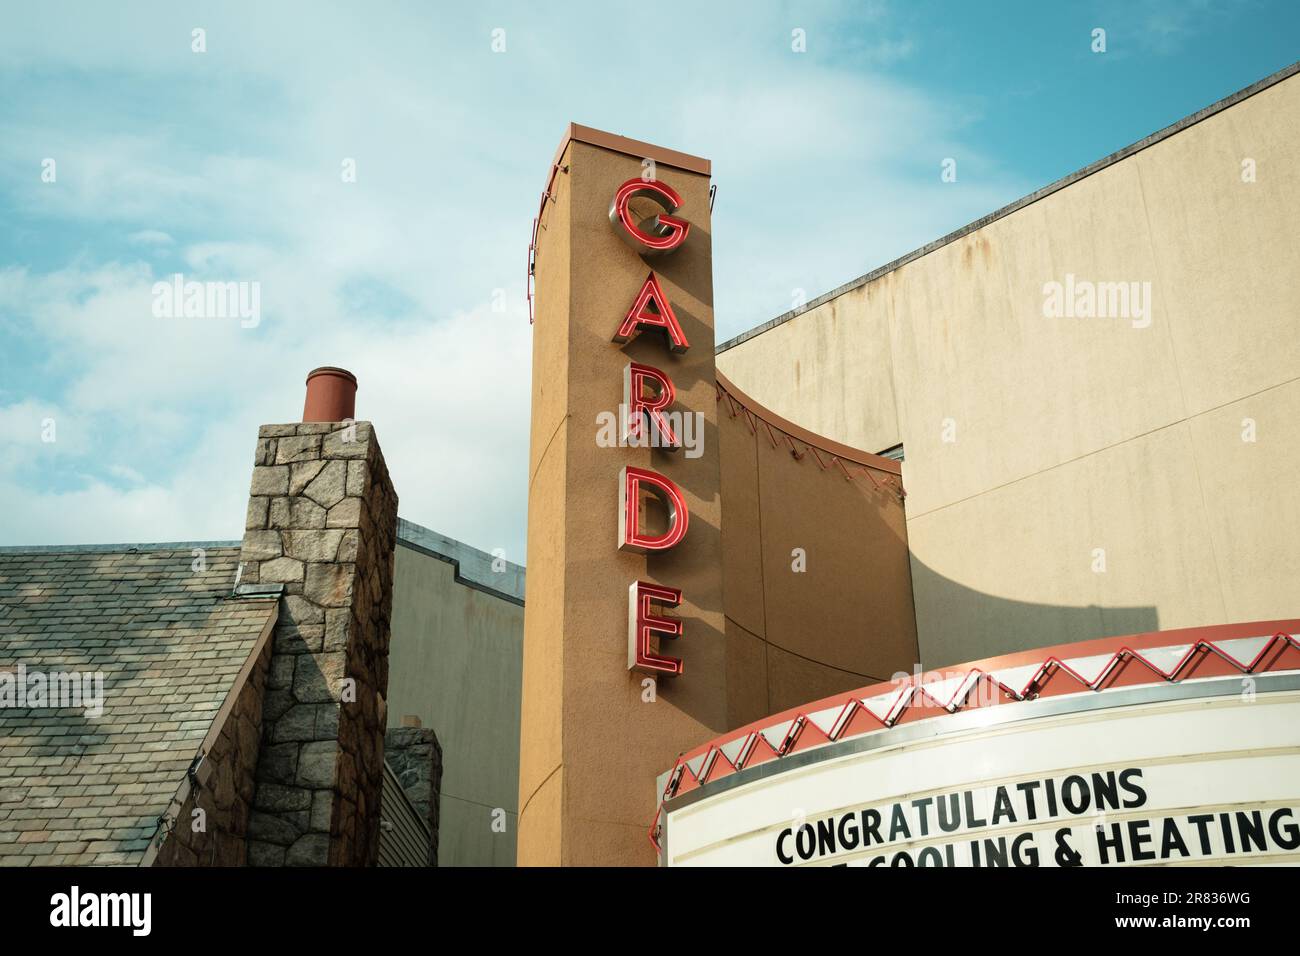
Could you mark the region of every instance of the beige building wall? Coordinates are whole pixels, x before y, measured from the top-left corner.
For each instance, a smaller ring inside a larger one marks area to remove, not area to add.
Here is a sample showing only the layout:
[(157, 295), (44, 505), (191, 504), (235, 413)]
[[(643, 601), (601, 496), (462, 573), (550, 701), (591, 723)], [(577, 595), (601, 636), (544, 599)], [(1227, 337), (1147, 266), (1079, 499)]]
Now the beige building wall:
[[(1295, 492), (1300, 453), (1300, 175), (1300, 79), (1292, 68), (1129, 150), (1042, 191), (977, 229), (969, 229), (719, 352), (718, 370), (780, 416), (853, 447), (878, 451), (902, 441), (917, 628), (923, 662), (932, 667), (1036, 646), (1137, 631), (1294, 616), (1300, 603), (1300, 496)], [(1044, 285), (1075, 281), (1151, 283), (1151, 318), (1044, 318)], [(1255, 182), (1242, 181), (1245, 161), (1254, 163)]]
[(722, 492), (722, 558), (727, 647), (726, 696), (728, 726), (735, 728), (810, 701), (912, 672), (918, 658), (903, 502), (895, 462), (839, 446), (798, 430), (720, 377), (718, 423)]
[(437, 734), (442, 751), (438, 862), (440, 866), (514, 866), (516, 859), (520, 700), (524, 608), (503, 595), (457, 580), (457, 566), (401, 538), (396, 551), (388, 691), (388, 727), (400, 727), (405, 717), (414, 716)]
[[(726, 639), (722, 593), (721, 512), (716, 413), (708, 162), (654, 146), (571, 125), (559, 153), (537, 232), (526, 600), (521, 704), (518, 861), (520, 865), (653, 865), (656, 857), (647, 835), (656, 811), (654, 779), (683, 750), (726, 729)], [(616, 413), (622, 398), (624, 368), (629, 360), (660, 368), (672, 378), (679, 410), (699, 413), (705, 443), (700, 457), (648, 448), (601, 447), (597, 414)], [(644, 554), (618, 550), (618, 481), (624, 465), (653, 469), (681, 487), (690, 514), (687, 537), (669, 552)], [(692, 224), (688, 240), (670, 255), (647, 259), (621, 240), (607, 218), (611, 200), (623, 183), (643, 174), (642, 158), (655, 160), (658, 178), (682, 195), (680, 217)], [(684, 621), (685, 634), (664, 650), (684, 662), (683, 676), (656, 680), (627, 667), (628, 592), (637, 579), (682, 589), (682, 604), (668, 613)], [(672, 355), (657, 332), (642, 333), (622, 347), (611, 340), (652, 268), (690, 343), (689, 351)]]

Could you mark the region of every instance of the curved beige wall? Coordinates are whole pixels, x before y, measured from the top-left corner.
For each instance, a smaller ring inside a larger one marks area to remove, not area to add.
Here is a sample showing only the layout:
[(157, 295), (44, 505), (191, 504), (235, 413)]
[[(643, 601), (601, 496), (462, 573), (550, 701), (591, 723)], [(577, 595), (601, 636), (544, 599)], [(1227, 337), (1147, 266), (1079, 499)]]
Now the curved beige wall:
[[(721, 394), (717, 417), (721, 458), (723, 583), (727, 653), (726, 693), (728, 725), (734, 728), (794, 706), (912, 671), (917, 655), (904, 510), (892, 461), (876, 460), (868, 476), (861, 463), (848, 460), (841, 466), (816, 436), (789, 436), (770, 412), (735, 390)], [(820, 447), (814, 455), (804, 438)]]
[[(1300, 496), (1293, 490), (1300, 461), (1300, 169), (1300, 77), (1291, 76), (717, 355), (719, 370), (781, 416), (855, 447), (881, 450), (902, 440), (918, 635), (924, 662), (931, 667), (1030, 647), (1155, 628), (1173, 628), (1295, 615), (1300, 574)], [(1069, 273), (1081, 280), (1151, 282), (1151, 325), (1136, 329), (1130, 319), (1044, 318), (1044, 285)], [(1242, 162), (1255, 161), (1257, 182), (1242, 182)], [(1256, 441), (1243, 441), (1245, 419), (1254, 420)], [(1096, 548), (1105, 552), (1105, 572), (1095, 571)]]

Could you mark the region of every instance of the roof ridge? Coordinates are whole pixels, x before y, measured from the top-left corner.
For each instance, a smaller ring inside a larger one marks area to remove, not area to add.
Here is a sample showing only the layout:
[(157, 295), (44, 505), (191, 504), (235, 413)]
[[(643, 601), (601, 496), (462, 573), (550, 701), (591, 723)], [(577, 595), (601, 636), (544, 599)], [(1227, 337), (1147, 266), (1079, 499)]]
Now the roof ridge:
[(0, 555), (16, 554), (107, 553), (126, 553), (142, 551), (189, 550), (196, 548), (212, 549), (223, 548), (239, 548), (242, 541), (190, 541), (105, 544), (0, 546)]
[(1127, 158), (1233, 106), (1240, 102), (1281, 82), (1300, 72), (1300, 60), (1289, 65), (1143, 138), (1101, 158), (949, 233), (771, 319), (766, 321), (715, 346), (715, 355), (737, 346), (841, 295), (860, 287), (1056, 192)]

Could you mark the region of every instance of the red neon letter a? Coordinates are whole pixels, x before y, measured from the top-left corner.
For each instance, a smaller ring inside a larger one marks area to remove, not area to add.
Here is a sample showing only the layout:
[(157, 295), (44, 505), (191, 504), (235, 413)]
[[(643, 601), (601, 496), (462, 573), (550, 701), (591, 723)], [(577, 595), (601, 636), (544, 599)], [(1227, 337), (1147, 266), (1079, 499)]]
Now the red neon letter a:
[(671, 307), (659, 284), (655, 274), (651, 272), (642, 287), (635, 301), (613, 337), (614, 342), (623, 344), (635, 337), (643, 327), (661, 328), (666, 332), (671, 350), (680, 353), (689, 349), (689, 344)]

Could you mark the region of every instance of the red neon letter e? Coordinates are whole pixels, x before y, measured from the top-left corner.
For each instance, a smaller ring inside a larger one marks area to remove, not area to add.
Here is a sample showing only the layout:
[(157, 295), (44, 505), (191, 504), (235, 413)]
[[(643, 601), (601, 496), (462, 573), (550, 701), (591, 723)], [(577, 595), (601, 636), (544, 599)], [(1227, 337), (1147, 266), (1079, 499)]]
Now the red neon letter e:
[(680, 637), (683, 632), (683, 624), (680, 620), (654, 616), (651, 612), (651, 602), (658, 602), (674, 608), (681, 602), (681, 590), (637, 581), (629, 586), (629, 633), (628, 668), (680, 676), (683, 671), (683, 662), (677, 658), (655, 654), (650, 647), (651, 634), (655, 632), (672, 639)]

